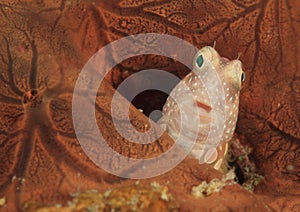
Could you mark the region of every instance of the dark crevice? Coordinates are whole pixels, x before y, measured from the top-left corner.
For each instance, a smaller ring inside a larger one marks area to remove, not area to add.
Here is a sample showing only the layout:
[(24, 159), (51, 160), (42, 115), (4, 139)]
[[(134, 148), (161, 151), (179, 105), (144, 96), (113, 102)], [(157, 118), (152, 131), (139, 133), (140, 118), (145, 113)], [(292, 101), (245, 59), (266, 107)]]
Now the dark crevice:
[(46, 91), (46, 95), (51, 95), (49, 96), (54, 97), (55, 94), (56, 98), (58, 96), (64, 92), (68, 92), (66, 91), (69, 90), (71, 94), (73, 91), (73, 89), (70, 90), (64, 87), (63, 85), (64, 81), (64, 76), (63, 69), (60, 65), (59, 67), (59, 71), (60, 77), (58, 81), (55, 86), (51, 87), (53, 88), (48, 88)]
[(6, 96), (0, 93), (0, 102), (4, 103), (13, 104), (21, 105), (22, 103), (22, 101), (21, 100)]
[(68, 138), (72, 138), (76, 139), (77, 137), (75, 133), (73, 131), (72, 133), (60, 131), (58, 130), (55, 131), (59, 134), (57, 135), (63, 136)]
[(18, 178), (22, 178), (26, 175), (25, 174), (32, 151), (32, 148), (34, 144), (34, 140), (33, 142), (34, 136), (32, 130), (28, 130), (24, 135), (27, 137), (25, 139), (24, 137), (24, 142), (22, 142), (21, 147), (21, 151), (19, 157), (18, 164), (16, 168), (16, 177)]
[(281, 130), (272, 123), (269, 120), (267, 123), (271, 130), (275, 132), (282, 137), (287, 138), (285, 139), (297, 145), (299, 145), (300, 143), (300, 138), (294, 137), (293, 135), (289, 134), (286, 132), (282, 130)]
[(234, 168), (234, 172), (235, 172), (238, 184), (243, 185), (243, 184), (245, 181), (245, 177), (242, 170), (241, 169), (241, 168), (236, 161), (233, 161), (228, 163), (231, 168)]
[(8, 41), (6, 37), (3, 37), (6, 43), (6, 49), (8, 57), (8, 62), (7, 66), (8, 64), (7, 73), (8, 75), (10, 88), (11, 88), (13, 92), (19, 96), (22, 96), (23, 92), (19, 90), (19, 89), (16, 85), (14, 80), (13, 69), (13, 60), (10, 50)]
[(61, 0), (61, 4), (59, 9), (60, 11), (60, 13), (57, 18), (56, 18), (54, 23), (52, 27), (52, 31), (51, 32), (53, 33), (55, 28), (56, 28), (59, 22), (63, 16), (63, 12), (65, 7), (65, 0)]
[(33, 40), (29, 43), (31, 43), (32, 54), (31, 67), (29, 79), (29, 83), (30, 89), (37, 89), (37, 69), (38, 53), (36, 45), (34, 40)]
[(5, 140), (3, 140), (0, 144), (0, 148), (5, 147), (5, 146), (8, 142), (8, 140), (12, 140), (12, 139), (20, 134), (20, 132), (19, 131), (9, 134), (9, 136), (7, 136)]
[(257, 18), (254, 31), (255, 31), (254, 35), (255, 39), (255, 51), (253, 60), (252, 65), (253, 63), (251, 73), (249, 81), (250, 86), (254, 83), (255, 79), (254, 78), (256, 72), (256, 68), (258, 63), (259, 56), (259, 52), (261, 49), (260, 29), (261, 23), (264, 13), (263, 15), (263, 11), (260, 11), (260, 12)]
[(102, 32), (102, 30), (106, 30), (108, 29), (105, 23), (103, 15), (96, 7), (92, 6), (90, 8), (92, 18), (94, 25), (97, 30), (98, 46), (100, 45), (100, 40), (105, 41), (106, 44), (107, 42), (108, 44), (109, 40), (106, 34)]
[[(279, 55), (279, 58), (277, 62), (274, 66), (277, 74), (281, 73), (280, 72), (279, 67), (281, 70), (281, 68), (280, 64), (282, 63), (283, 55), (282, 44), (281, 40), (282, 38), (280, 26), (281, 25), (280, 16), (280, 11), (279, 13), (280, 7), (278, 0), (276, 0), (275, 3), (275, 7), (274, 12), (275, 16), (276, 30), (278, 34), (277, 40), (279, 49), (278, 51)], [(269, 63), (272, 64), (272, 62)]]
[(247, 7), (241, 3), (236, 0), (231, 0), (233, 4), (234, 4), (239, 7), (246, 9), (247, 9)]
[(139, 10), (137, 9), (143, 10), (143, 8), (152, 7), (159, 6), (163, 3), (164, 4), (168, 4), (174, 1), (172, 0), (163, 0), (159, 1), (153, 1), (147, 2), (137, 6), (131, 7), (125, 7), (121, 8), (123, 7), (120, 8), (123, 9), (124, 10), (133, 8)]
[(88, 30), (90, 27), (90, 22), (91, 21), (87, 20), (85, 25), (83, 29), (83, 34), (82, 32), (83, 35), (81, 43), (81, 51), (85, 50), (84, 49), (86, 38)]
[(56, 139), (54, 134), (55, 133), (51, 132), (51, 128), (47, 127), (44, 123), (43, 125), (39, 126), (39, 134), (40, 132), (42, 139), (43, 137), (43, 142), (41, 143), (47, 151), (50, 156), (55, 159), (54, 160), (57, 168), (60, 169), (59, 166), (63, 162), (64, 162), (70, 166), (70, 168), (76, 172), (78, 172), (85, 176), (87, 178), (95, 182), (95, 181), (100, 180), (94, 177), (99, 175), (99, 170), (93, 170), (93, 168), (88, 167), (83, 163), (80, 160), (80, 158), (75, 158), (70, 154), (68, 152), (67, 148), (60, 141)]

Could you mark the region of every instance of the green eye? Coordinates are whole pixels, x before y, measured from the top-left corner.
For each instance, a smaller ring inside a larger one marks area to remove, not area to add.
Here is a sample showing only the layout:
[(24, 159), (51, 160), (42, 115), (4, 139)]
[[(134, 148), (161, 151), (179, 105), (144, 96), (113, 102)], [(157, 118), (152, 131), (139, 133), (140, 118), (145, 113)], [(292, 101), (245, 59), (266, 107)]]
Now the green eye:
[(204, 56), (200, 55), (196, 58), (196, 66), (197, 64), (198, 68), (201, 68), (203, 64), (204, 60), (203, 62), (203, 57)]
[(242, 72), (241, 79), (242, 83), (244, 81), (246, 76), (245, 72)]

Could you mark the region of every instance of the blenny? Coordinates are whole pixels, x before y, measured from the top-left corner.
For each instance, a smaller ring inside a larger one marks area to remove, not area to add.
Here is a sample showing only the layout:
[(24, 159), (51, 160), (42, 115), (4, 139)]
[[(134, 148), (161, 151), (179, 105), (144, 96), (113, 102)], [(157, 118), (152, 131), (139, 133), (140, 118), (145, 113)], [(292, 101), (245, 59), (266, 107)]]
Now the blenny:
[[(207, 89), (199, 76), (206, 71), (216, 71), (222, 85), (223, 91), (223, 97), (214, 96), (214, 98), (222, 98), (225, 105), (225, 113), (223, 117), (224, 121), (224, 127), (220, 137), (215, 139), (220, 139), (216, 148), (210, 152), (205, 157), (205, 161), (216, 169), (224, 173), (227, 172), (227, 162), (226, 157), (231, 139), (233, 139), (235, 129), (238, 115), (239, 101), (239, 95), (242, 83), (245, 79), (245, 74), (242, 68), (241, 61), (238, 59), (230, 61), (226, 58), (220, 56), (216, 50), (212, 47), (207, 46), (199, 50), (194, 59), (194, 70), (192, 71), (179, 82), (172, 91), (163, 108), (163, 117), (158, 123), (165, 129), (166, 129), (170, 136), (176, 141), (180, 133), (189, 133), (188, 131), (184, 132), (180, 132), (181, 124), (181, 114), (188, 115), (185, 117), (195, 117), (195, 115), (191, 113), (197, 109), (200, 122), (198, 125), (197, 137), (190, 155), (200, 160), (200, 152), (204, 150), (205, 141), (208, 135), (209, 130), (211, 130), (212, 120), (217, 119), (222, 116), (213, 116), (212, 113), (217, 114), (224, 105), (218, 104), (212, 104), (210, 100), (211, 98), (208, 94)], [(189, 105), (180, 108), (185, 111), (179, 111), (178, 103), (170, 96), (180, 96), (181, 101), (185, 99), (186, 92), (182, 92), (188, 87), (193, 96), (193, 100), (188, 103)], [(213, 80), (209, 86), (215, 86), (215, 82)], [(217, 91), (214, 95), (218, 95)]]

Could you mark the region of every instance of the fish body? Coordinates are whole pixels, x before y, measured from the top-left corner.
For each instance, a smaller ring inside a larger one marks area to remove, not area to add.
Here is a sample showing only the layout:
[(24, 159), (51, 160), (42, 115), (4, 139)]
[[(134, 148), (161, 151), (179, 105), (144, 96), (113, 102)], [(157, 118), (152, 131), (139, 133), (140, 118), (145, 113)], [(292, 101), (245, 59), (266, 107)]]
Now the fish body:
[[(226, 172), (226, 155), (228, 151), (228, 145), (234, 134), (238, 115), (239, 95), (242, 83), (245, 77), (245, 74), (242, 69), (242, 64), (238, 59), (230, 61), (223, 57), (221, 57), (215, 49), (207, 46), (199, 50), (194, 59), (194, 69), (180, 81), (172, 91), (163, 108), (163, 118), (158, 122), (162, 127), (166, 129), (170, 136), (176, 141), (181, 133), (185, 136), (185, 142), (190, 142), (192, 130), (197, 133), (196, 140), (190, 155), (198, 159), (210, 164), (216, 169), (222, 172)], [(214, 144), (219, 143), (213, 148), (204, 148), (210, 145), (206, 141), (209, 136), (209, 131), (215, 141), (209, 142)], [(188, 122), (192, 126), (182, 131), (182, 124), (181, 119)], [(210, 78), (210, 74), (217, 74), (218, 80), (214, 79), (205, 83), (206, 78)], [(222, 133), (219, 135), (214, 135), (220, 128), (221, 123)], [(196, 116), (199, 118), (199, 122), (194, 122)], [(198, 127), (191, 127), (196, 124)]]

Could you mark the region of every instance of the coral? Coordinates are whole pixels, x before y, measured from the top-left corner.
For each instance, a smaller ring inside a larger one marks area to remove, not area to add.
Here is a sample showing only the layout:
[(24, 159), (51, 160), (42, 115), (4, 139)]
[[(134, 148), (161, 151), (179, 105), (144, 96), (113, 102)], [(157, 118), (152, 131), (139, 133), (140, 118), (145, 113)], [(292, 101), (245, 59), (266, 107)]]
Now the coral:
[(44, 206), (37, 203), (26, 203), (24, 207), (25, 211), (49, 212), (54, 211), (64, 212), (73, 211), (134, 211), (178, 211), (178, 203), (175, 202), (173, 197), (168, 193), (168, 189), (166, 186), (162, 186), (155, 182), (150, 185), (140, 185), (138, 182), (134, 185), (125, 187), (121, 187), (108, 190), (103, 193), (100, 193), (96, 190), (90, 190), (73, 194), (72, 200), (70, 200), (66, 206), (59, 204), (52, 206)]

